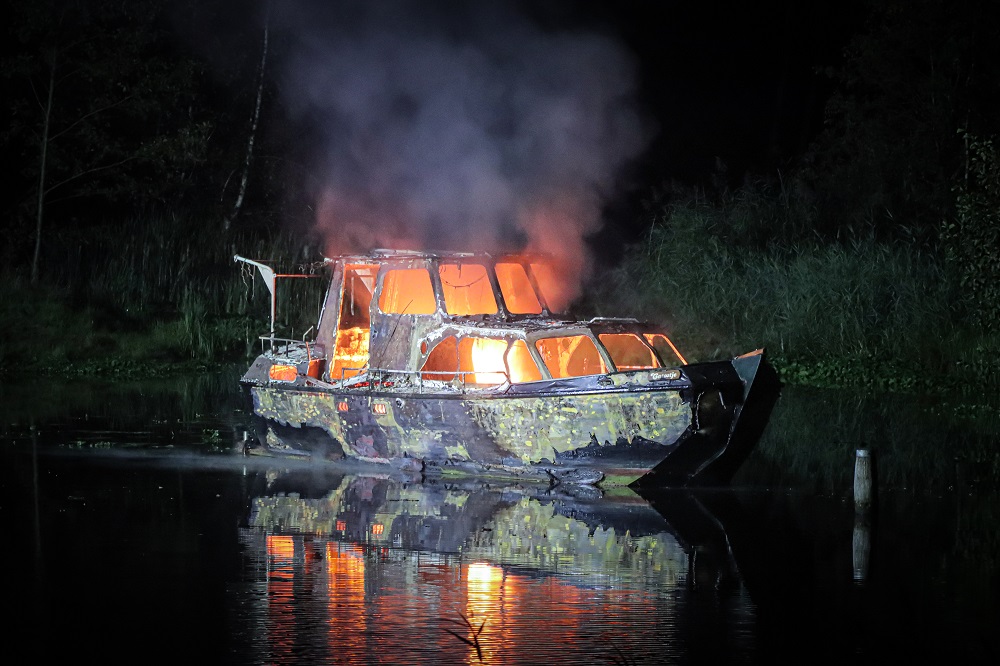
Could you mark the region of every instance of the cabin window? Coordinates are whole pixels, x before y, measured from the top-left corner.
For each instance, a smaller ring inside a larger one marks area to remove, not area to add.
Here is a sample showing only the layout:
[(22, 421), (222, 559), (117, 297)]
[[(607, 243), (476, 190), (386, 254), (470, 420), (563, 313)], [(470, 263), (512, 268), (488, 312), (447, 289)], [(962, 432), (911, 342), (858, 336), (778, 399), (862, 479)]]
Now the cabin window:
[(660, 367), (652, 349), (642, 341), (638, 335), (631, 333), (623, 333), (621, 334), (600, 334), (598, 337), (607, 350), (617, 370), (626, 371)]
[(511, 382), (516, 383), (535, 381), (541, 380), (543, 377), (524, 340), (515, 340), (510, 346), (506, 356), (506, 364)]
[(519, 263), (497, 263), (495, 268), (501, 292), (508, 311), (514, 314), (539, 314), (543, 311), (523, 265)]
[(437, 310), (430, 275), (426, 269), (420, 268), (412, 269), (393, 269), (387, 270), (383, 278), (380, 298), (378, 304), (379, 308), (383, 313), (392, 314), (432, 314)]
[(470, 263), (441, 263), (439, 269), (446, 309), (449, 314), (460, 316), (483, 314), (495, 314), (498, 309), (486, 267), (480, 264)]
[(509, 377), (511, 382), (539, 381), (542, 377), (523, 340), (518, 340), (511, 344), (505, 339), (474, 336), (464, 336), (460, 338), (450, 336), (441, 340), (429, 353), (421, 369), (423, 379), (441, 381), (451, 381), (460, 376), (464, 384), (493, 385), (504, 383)]
[(552, 377), (561, 378), (600, 374), (607, 373), (606, 366), (593, 340), (584, 334), (540, 339), (536, 341), (535, 345)]
[(378, 265), (348, 264), (345, 268), (341, 294), (341, 304), (333, 356), (330, 378), (335, 381), (356, 375), (369, 361), (370, 307)]
[(668, 364), (672, 363), (675, 359), (683, 365), (687, 364), (686, 360), (673, 343), (666, 335), (657, 333), (658, 334), (645, 334), (645, 338), (658, 354), (661, 360)]
[(458, 343), (456, 336), (449, 336), (440, 341), (429, 353), (421, 369), (422, 379), (440, 381), (452, 381), (455, 377), (459, 367)]

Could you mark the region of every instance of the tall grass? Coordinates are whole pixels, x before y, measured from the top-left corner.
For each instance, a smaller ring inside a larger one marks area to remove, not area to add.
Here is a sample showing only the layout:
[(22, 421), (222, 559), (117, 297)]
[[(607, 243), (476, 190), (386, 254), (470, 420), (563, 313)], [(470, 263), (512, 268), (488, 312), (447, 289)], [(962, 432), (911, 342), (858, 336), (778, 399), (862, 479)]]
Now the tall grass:
[(728, 355), (763, 346), (785, 367), (786, 375), (805, 374), (802, 379), (835, 384), (881, 380), (907, 387), (911, 383), (974, 372), (978, 382), (997, 382), (997, 361), (983, 353), (995, 340), (968, 325), (961, 310), (959, 285), (942, 260), (926, 248), (899, 240), (879, 240), (862, 232), (845, 233), (843, 238), (822, 239), (807, 232), (808, 224), (793, 218), (804, 213), (780, 199), (742, 194), (713, 203), (693, 199), (661, 208), (645, 242), (633, 248), (626, 261), (603, 279), (593, 298), (605, 315), (621, 308), (622, 299), (635, 315), (665, 324), (681, 346), (697, 359)]
[[(61, 359), (75, 356), (95, 367), (115, 359), (115, 367), (130, 367), (129, 360), (212, 363), (245, 359), (260, 348), (258, 337), (269, 329), (270, 295), (259, 275), (233, 260), (234, 254), (275, 261), (279, 271), (290, 272), (321, 257), (311, 256), (308, 236), (257, 228), (225, 234), (206, 231), (210, 222), (164, 212), (137, 217), (95, 228), (62, 233), (51, 237), (45, 247), (45, 288), (34, 290), (16, 275), (8, 275), (7, 282), (19, 296), (4, 299), (3, 315), (13, 332), (45, 329), (20, 343), (6, 342), (0, 348), (0, 366), (8, 367), (24, 359), (29, 364), (54, 369)], [(315, 293), (322, 285), (315, 284), (285, 293), (287, 285), (278, 286), (285, 307), (280, 309), (275, 331), (281, 336), (301, 335), (316, 322), (321, 298)], [(32, 339), (50, 339), (65, 346), (33, 345)], [(70, 318), (84, 322), (67, 326)], [(74, 332), (70, 337), (63, 334), (64, 327)], [(293, 280), (317, 284), (323, 280)], [(46, 315), (48, 308), (59, 312)]]

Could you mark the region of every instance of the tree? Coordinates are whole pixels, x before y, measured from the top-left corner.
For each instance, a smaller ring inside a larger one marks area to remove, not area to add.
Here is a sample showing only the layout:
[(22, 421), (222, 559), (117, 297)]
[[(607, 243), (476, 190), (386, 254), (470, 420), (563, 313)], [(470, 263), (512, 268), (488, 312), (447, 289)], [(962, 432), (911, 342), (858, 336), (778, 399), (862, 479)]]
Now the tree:
[(269, 16), (265, 16), (262, 37), (261, 55), (258, 70), (256, 97), (247, 138), (247, 145), (237, 195), (230, 213), (224, 217), (223, 230), (228, 231), (233, 220), (240, 214), (245, 198), (253, 155), (254, 144), (256, 139), (260, 119), (266, 71), (269, 39)]
[(955, 3), (944, 0), (874, 0), (867, 28), (849, 44), (844, 68), (836, 73), (839, 86), (826, 108), (826, 129), (810, 156), (813, 180), (827, 232), (834, 233), (846, 225), (866, 225), (882, 238), (901, 233), (931, 241), (941, 219), (949, 215), (954, 204), (950, 186), (962, 167), (962, 145), (954, 136), (959, 126), (990, 135), (998, 131), (995, 107), (1000, 98), (1000, 52), (996, 35), (1000, 29), (1000, 13), (994, 9), (995, 0), (971, 0)]
[[(6, 150), (20, 158), (20, 190), (10, 193), (21, 219), (32, 218), (31, 282), (39, 280), (41, 253), (53, 215), (63, 225), (82, 224), (125, 209), (134, 209), (175, 198), (190, 176), (191, 167), (201, 161), (210, 124), (193, 116), (196, 64), (172, 51), (159, 22), (165, 0), (140, 0), (124, 3), (102, 0), (45, 0), (15, 5), (8, 25), (10, 53), (3, 59), (4, 91), (10, 102), (9, 130), (2, 136)], [(22, 222), (19, 231), (29, 230)]]

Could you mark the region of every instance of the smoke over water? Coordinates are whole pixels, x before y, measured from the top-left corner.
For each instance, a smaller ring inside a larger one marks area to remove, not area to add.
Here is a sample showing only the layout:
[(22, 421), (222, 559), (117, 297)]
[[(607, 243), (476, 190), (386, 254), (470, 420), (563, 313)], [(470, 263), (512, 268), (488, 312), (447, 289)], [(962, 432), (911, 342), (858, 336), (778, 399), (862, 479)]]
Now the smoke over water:
[(628, 50), (608, 36), (594, 32), (545, 30), (515, 10), (513, 3), (491, 2), (392, 2), (274, 3), (271, 24), (275, 38), (290, 40), (292, 56), (281, 65), (281, 87), (293, 121), (313, 136), (311, 174), (315, 181), (315, 224), (324, 239), (326, 255), (383, 247), (392, 248), (550, 252), (577, 278), (587, 260), (584, 237), (600, 228), (602, 204), (612, 195), (618, 173), (647, 146), (653, 130), (636, 107), (636, 67)]

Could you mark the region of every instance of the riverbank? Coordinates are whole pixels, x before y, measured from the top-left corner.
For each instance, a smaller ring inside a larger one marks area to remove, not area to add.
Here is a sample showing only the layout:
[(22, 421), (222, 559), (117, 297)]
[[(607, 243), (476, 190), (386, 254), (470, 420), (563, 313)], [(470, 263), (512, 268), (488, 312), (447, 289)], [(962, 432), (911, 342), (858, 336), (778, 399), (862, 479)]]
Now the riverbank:
[[(247, 315), (213, 315), (206, 312), (163, 311), (138, 313), (75, 303), (69, 294), (52, 288), (24, 288), (12, 290), (0, 305), (0, 376), (33, 374), (53, 378), (98, 377), (124, 380), (208, 373), (222, 366), (249, 364), (260, 349), (259, 335), (267, 328), (267, 321)], [(839, 357), (819, 358), (812, 352), (796, 355), (764, 344), (783, 383), (821, 388), (850, 388), (908, 394), (951, 396), (958, 394), (986, 394), (994, 391), (995, 360), (983, 354), (980, 362), (953, 362), (950, 367), (929, 364), (924, 357), (897, 358), (860, 352)], [(714, 333), (702, 333), (701, 341), (694, 336), (677, 336), (689, 361), (713, 360), (749, 350), (758, 343), (750, 343), (745, 349), (731, 342), (719, 344)], [(691, 321), (691, 328), (697, 331), (702, 325)]]

